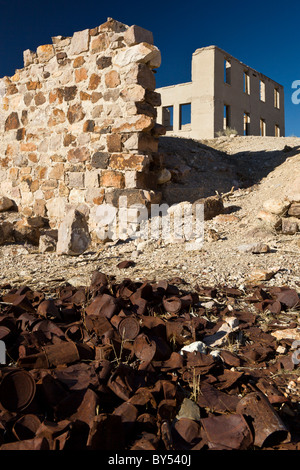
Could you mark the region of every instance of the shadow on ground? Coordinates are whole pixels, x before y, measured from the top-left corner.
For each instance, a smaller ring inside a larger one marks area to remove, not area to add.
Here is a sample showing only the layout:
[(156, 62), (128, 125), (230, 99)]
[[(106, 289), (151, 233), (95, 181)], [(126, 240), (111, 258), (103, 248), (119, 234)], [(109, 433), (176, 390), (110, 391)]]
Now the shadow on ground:
[(251, 148), (246, 151), (230, 154), (223, 150), (207, 145), (200, 141), (184, 138), (164, 136), (159, 139), (159, 152), (164, 155), (165, 166), (171, 171), (172, 180), (160, 186), (164, 201), (170, 205), (184, 201), (194, 202), (198, 199), (215, 195), (216, 191), (220, 194), (224, 194), (232, 189), (247, 188), (257, 184), (277, 167), (283, 163), (288, 158), (300, 153), (300, 145), (293, 147), (287, 147), (280, 150), (252, 151)]

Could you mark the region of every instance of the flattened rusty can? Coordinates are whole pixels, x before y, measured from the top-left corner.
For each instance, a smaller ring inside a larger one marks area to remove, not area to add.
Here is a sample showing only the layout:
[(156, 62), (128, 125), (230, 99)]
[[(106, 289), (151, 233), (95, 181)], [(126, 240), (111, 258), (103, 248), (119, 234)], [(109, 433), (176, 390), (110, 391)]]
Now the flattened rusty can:
[(12, 431), (16, 438), (21, 441), (23, 440), (32, 439), (36, 437), (36, 433), (41, 424), (40, 420), (37, 415), (31, 414), (25, 414), (15, 422), (13, 426)]
[(156, 345), (155, 341), (149, 339), (147, 335), (143, 334), (139, 334), (136, 338), (134, 342), (134, 347), (133, 345), (134, 352), (137, 358), (141, 360), (146, 362), (150, 362), (154, 357), (156, 352)]

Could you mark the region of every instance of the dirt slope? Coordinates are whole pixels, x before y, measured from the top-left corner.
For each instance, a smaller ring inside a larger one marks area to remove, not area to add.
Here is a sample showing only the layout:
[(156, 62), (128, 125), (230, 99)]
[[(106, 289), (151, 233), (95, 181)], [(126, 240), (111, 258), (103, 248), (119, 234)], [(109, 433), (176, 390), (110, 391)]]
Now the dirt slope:
[[(175, 178), (163, 188), (164, 199), (170, 204), (182, 201), (192, 201), (202, 197), (228, 192), (234, 186), (234, 194), (225, 202), (227, 215), (217, 217), (205, 223), (204, 244), (200, 250), (187, 251), (185, 243), (170, 243), (166, 240), (154, 241), (134, 240), (116, 242), (104, 245), (98, 252), (92, 250), (78, 257), (58, 257), (54, 253), (38, 254), (36, 248), (30, 247), (4, 246), (0, 248), (0, 284), (7, 282), (18, 285), (23, 281), (33, 285), (57, 284), (66, 282), (83, 283), (89, 279), (94, 269), (99, 269), (106, 273), (116, 275), (118, 279), (127, 276), (136, 279), (159, 279), (179, 276), (186, 279), (191, 286), (199, 282), (205, 285), (224, 283), (231, 286), (242, 285), (247, 281), (249, 274), (255, 269), (261, 269), (274, 273), (267, 282), (274, 285), (288, 284), (299, 289), (300, 283), (299, 263), (300, 257), (300, 232), (292, 236), (279, 234), (273, 231), (261, 230), (257, 227), (257, 214), (266, 199), (283, 195), (295, 177), (300, 174), (300, 138), (273, 138), (247, 137), (221, 138), (200, 142), (188, 140), (162, 137), (159, 150), (166, 153), (166, 165), (177, 170)], [(239, 249), (240, 245), (253, 243), (261, 241), (267, 243), (272, 250), (268, 253), (255, 254), (243, 252)], [(121, 271), (115, 266), (124, 259), (131, 259), (135, 262), (134, 266)]]

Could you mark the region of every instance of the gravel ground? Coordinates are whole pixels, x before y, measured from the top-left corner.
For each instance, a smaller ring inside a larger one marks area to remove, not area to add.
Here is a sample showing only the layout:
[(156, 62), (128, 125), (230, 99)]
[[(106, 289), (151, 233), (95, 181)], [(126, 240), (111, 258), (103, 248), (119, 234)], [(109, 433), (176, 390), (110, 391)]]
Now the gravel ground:
[[(171, 279), (179, 276), (192, 287), (197, 284), (209, 286), (223, 284), (230, 286), (241, 286), (248, 282), (250, 274), (256, 269), (261, 269), (270, 274), (270, 279), (265, 282), (269, 285), (289, 285), (300, 290), (299, 256), (300, 252), (300, 232), (292, 236), (283, 235), (259, 227), (256, 220), (256, 215), (264, 200), (274, 196), (274, 192), (281, 197), (285, 188), (300, 169), (300, 154), (296, 153), (300, 142), (300, 138), (284, 138), (236, 137), (234, 138), (221, 138), (194, 144), (198, 148), (204, 145), (215, 149), (210, 152), (211, 157), (216, 159), (216, 163), (220, 163), (221, 152), (226, 152), (231, 159), (229, 163), (232, 178), (232, 167), (235, 167), (247, 183), (242, 187), (235, 188), (233, 193), (225, 202), (227, 214), (216, 217), (210, 221), (205, 222), (203, 247), (188, 252), (186, 242), (169, 243), (165, 240), (135, 240), (111, 242), (91, 250), (77, 257), (67, 256), (58, 256), (54, 253), (39, 254), (36, 247), (21, 245), (8, 245), (0, 247), (0, 285), (9, 284), (13, 286), (25, 285), (40, 287), (60, 285), (66, 282), (76, 285), (87, 285), (92, 272), (97, 269), (118, 279), (130, 278), (136, 280), (147, 280)], [(241, 251), (241, 245), (262, 242), (268, 244), (271, 250), (267, 253), (254, 254)], [(218, 188), (213, 186), (213, 176), (207, 168), (206, 181), (212, 195)], [(135, 265), (127, 269), (118, 269), (117, 264), (124, 260), (133, 260)], [(177, 155), (184, 143), (175, 139)], [(170, 152), (170, 138), (167, 143)]]

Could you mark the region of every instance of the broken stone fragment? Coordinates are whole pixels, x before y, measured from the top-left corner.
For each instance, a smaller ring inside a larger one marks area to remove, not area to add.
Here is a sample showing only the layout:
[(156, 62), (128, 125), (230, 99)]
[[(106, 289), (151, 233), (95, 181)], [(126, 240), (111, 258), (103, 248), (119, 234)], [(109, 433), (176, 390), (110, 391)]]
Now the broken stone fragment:
[(254, 253), (252, 254), (266, 253), (270, 252), (270, 248), (268, 244), (260, 242), (261, 243), (249, 244), (243, 244), (238, 246), (238, 251), (246, 253)]
[(60, 225), (58, 231), (58, 238), (56, 250), (57, 254), (78, 255), (82, 254), (89, 247), (91, 240), (89, 232), (87, 223), (85, 217), (82, 213), (75, 209), (70, 209), (69, 211)]
[(54, 231), (47, 231), (40, 236), (39, 243), (39, 251), (40, 253), (53, 252), (56, 250), (57, 238), (57, 231), (53, 232)]
[(5, 196), (0, 196), (0, 212), (5, 212), (10, 210), (14, 208), (15, 207), (15, 203), (9, 198)]
[(251, 283), (259, 283), (262, 281), (270, 280), (274, 275), (275, 273), (275, 271), (269, 271), (262, 269), (257, 268), (259, 269), (254, 269), (249, 273), (248, 277), (248, 281)]
[(157, 179), (157, 184), (161, 185), (166, 183), (170, 181), (172, 177), (172, 175), (170, 171), (168, 169), (164, 168), (159, 173)]
[(114, 62), (117, 66), (124, 67), (132, 63), (142, 63), (147, 64), (151, 68), (156, 68), (160, 67), (161, 61), (161, 54), (159, 50), (156, 46), (148, 44), (144, 42), (143, 43), (137, 44), (125, 50), (120, 51), (115, 57)]
[(200, 408), (193, 400), (186, 398), (184, 398), (180, 408), (176, 417), (176, 419), (180, 419), (185, 418), (191, 419), (195, 421), (200, 421)]
[(263, 209), (268, 212), (270, 212), (273, 214), (281, 216), (282, 215), (286, 212), (290, 205), (290, 202), (286, 200), (271, 198), (273, 199), (269, 199), (263, 203)]
[(226, 317), (224, 322), (216, 333), (212, 335), (209, 335), (203, 338), (203, 342), (210, 347), (223, 346), (227, 344), (234, 334), (239, 328), (239, 322), (237, 318), (233, 317)]
[(263, 210), (261, 210), (257, 215), (257, 219), (263, 224), (271, 229), (280, 230), (281, 226), (281, 217), (280, 217), (276, 214)]
[(24, 67), (26, 67), (34, 63), (35, 58), (36, 60), (37, 55), (36, 53), (28, 49), (23, 52)]
[(180, 354), (183, 355), (184, 352), (198, 352), (206, 354), (206, 345), (204, 342), (200, 341), (195, 341), (197, 342), (193, 342), (185, 346), (180, 350)]
[(283, 234), (288, 235), (293, 235), (298, 232), (298, 230), (300, 223), (298, 226), (299, 221), (297, 219), (291, 218), (287, 217), (289, 218), (282, 218), (282, 226), (281, 230)]
[(14, 240), (14, 230), (13, 223), (8, 221), (5, 221), (0, 224), (0, 246), (6, 243), (15, 241)]
[(300, 218), (300, 203), (293, 202), (295, 203), (292, 203), (288, 211), (288, 215), (291, 216), (298, 218)]
[(19, 243), (27, 243), (31, 244), (38, 247), (40, 235), (40, 228), (38, 227), (33, 226), (28, 223), (28, 219), (24, 218), (23, 218), (19, 220), (14, 224), (14, 237), (16, 242)]
[(219, 196), (211, 196), (211, 197), (199, 199), (193, 203), (193, 208), (198, 204), (204, 204), (204, 220), (210, 220), (214, 218), (216, 216), (223, 213), (224, 211), (224, 207), (222, 198)]
[(289, 339), (297, 341), (300, 341), (300, 329), (298, 328), (295, 328), (291, 329), (284, 329), (271, 332), (272, 337), (273, 336), (279, 341), (282, 339)]

